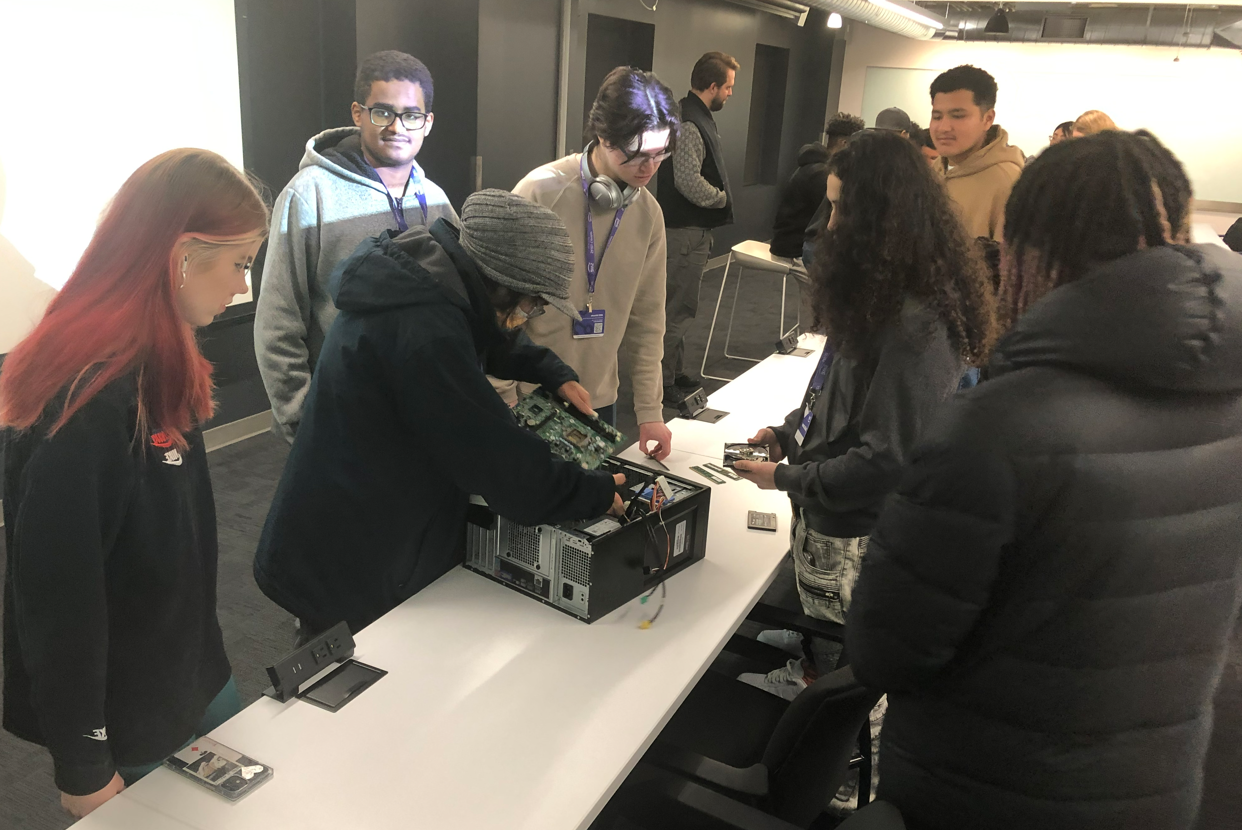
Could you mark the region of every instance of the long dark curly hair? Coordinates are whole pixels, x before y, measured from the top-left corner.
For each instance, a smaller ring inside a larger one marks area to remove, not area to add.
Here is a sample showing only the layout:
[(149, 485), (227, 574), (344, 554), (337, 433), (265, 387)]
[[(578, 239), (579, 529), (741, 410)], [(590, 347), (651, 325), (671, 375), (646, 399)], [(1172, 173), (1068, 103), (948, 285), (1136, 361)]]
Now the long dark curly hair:
[(936, 314), (946, 327), (950, 342), (968, 365), (983, 365), (996, 338), (995, 297), (981, 253), (963, 227), (942, 183), (913, 145), (900, 135), (886, 132), (861, 133), (829, 161), (829, 173), (842, 181), (833, 229), (819, 232), (812, 269), (812, 301), (816, 328), (824, 330), (835, 350), (858, 357), (867, 351), (879, 331), (897, 319), (907, 298), (919, 301)]

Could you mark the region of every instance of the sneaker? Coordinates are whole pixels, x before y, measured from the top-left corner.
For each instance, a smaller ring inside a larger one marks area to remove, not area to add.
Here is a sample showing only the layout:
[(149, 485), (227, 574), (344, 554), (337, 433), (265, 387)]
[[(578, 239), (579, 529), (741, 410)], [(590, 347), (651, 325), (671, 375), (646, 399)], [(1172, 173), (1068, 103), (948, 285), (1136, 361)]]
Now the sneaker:
[(663, 387), (664, 391), (663, 396), (663, 404), (667, 406), (677, 407), (685, 398), (685, 392), (676, 386), (669, 386), (667, 385)]
[(674, 385), (679, 388), (692, 391), (702, 386), (702, 379), (689, 376), (685, 374), (677, 374), (674, 380)]
[(802, 640), (802, 635), (798, 632), (790, 630), (766, 630), (759, 633), (756, 637), (757, 641), (780, 649), (790, 654), (800, 658), (804, 655)]
[(738, 680), (790, 701), (794, 700), (809, 684), (802, 659), (791, 659), (786, 666), (772, 671), (765, 675), (758, 673), (744, 673), (738, 676)]

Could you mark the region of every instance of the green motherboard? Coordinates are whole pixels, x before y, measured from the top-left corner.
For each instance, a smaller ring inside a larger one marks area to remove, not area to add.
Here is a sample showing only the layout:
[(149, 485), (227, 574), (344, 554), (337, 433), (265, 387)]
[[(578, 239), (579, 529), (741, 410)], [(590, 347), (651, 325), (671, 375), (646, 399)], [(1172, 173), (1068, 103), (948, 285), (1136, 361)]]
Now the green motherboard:
[(536, 433), (548, 443), (554, 455), (577, 464), (586, 469), (596, 469), (624, 443), (625, 438), (618, 430), (596, 417), (588, 416), (578, 411), (570, 404), (539, 388), (520, 400), (513, 410), (518, 422), (524, 427)]

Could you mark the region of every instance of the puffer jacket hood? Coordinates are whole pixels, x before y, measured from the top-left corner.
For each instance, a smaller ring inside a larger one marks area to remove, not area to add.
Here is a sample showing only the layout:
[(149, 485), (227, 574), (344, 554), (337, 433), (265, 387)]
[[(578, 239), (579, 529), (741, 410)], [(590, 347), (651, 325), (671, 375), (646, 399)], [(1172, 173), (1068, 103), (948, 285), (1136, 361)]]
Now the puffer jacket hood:
[(1058, 287), (1032, 306), (997, 347), (992, 366), (994, 376), (1029, 366), (1060, 365), (1131, 385), (1172, 392), (1209, 393), (1242, 392), (1242, 258), (1215, 245), (1165, 246), (1138, 252), (1102, 265), (1080, 280)]

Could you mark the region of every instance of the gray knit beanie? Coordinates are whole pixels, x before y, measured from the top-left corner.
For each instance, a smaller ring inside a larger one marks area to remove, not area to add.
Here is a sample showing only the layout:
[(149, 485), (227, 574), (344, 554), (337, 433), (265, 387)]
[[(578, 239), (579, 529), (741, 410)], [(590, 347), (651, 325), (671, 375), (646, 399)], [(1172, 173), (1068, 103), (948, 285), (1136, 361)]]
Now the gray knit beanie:
[(559, 217), (551, 210), (510, 192), (497, 189), (487, 189), (475, 193), (465, 200), (461, 214), (460, 243), (484, 273), (497, 283), (524, 294), (540, 297), (575, 321), (579, 319), (578, 313), (568, 301), (570, 284), (575, 266), (574, 250), (567, 229)]

